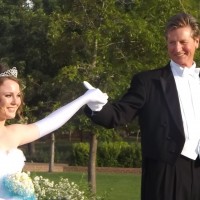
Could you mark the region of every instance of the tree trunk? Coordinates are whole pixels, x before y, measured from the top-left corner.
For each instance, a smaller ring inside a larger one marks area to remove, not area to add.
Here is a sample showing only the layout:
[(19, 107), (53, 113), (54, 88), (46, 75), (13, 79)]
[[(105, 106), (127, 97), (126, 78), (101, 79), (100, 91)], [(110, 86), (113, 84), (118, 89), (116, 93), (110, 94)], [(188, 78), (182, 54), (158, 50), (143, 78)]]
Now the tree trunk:
[[(96, 164), (97, 146), (97, 138), (96, 134), (91, 133), (90, 136), (90, 150), (89, 155), (88, 172), (88, 183), (90, 190), (93, 193), (91, 194), (96, 194)], [(91, 64), (91, 69), (92, 69), (96, 68), (97, 58), (98, 41), (95, 37), (94, 42), (94, 47), (93, 56)]]
[(31, 157), (35, 155), (36, 152), (35, 147), (35, 143), (33, 142), (29, 143), (28, 144), (28, 152)]
[(89, 155), (88, 172), (88, 181), (89, 187), (92, 193), (95, 194), (96, 194), (96, 162), (97, 146), (97, 139), (96, 134), (91, 134), (90, 137), (90, 150)]
[(50, 156), (51, 156), (50, 159), (49, 168), (49, 172), (53, 172), (54, 165), (55, 151), (55, 136), (53, 132), (51, 135), (51, 143)]
[(72, 140), (72, 131), (69, 131), (69, 142), (73, 141)]

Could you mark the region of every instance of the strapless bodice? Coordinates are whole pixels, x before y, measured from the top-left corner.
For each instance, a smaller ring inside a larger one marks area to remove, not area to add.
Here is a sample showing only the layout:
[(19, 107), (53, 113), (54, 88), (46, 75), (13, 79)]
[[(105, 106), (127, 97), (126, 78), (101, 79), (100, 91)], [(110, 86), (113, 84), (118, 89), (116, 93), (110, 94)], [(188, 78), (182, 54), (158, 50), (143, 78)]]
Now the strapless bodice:
[(20, 149), (13, 149), (8, 152), (0, 150), (0, 200), (2, 199), (11, 200), (15, 200), (12, 198), (8, 198), (3, 186), (3, 179), (6, 175), (13, 174), (19, 172), (21, 172), (24, 166), (25, 162), (25, 157), (23, 153)]

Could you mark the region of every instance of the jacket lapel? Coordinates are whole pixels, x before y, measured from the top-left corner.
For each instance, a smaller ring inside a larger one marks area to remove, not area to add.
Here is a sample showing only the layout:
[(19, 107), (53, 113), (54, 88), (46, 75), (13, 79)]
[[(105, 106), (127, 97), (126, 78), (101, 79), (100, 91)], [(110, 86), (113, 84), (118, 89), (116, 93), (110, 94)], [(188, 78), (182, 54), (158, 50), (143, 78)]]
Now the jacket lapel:
[(166, 101), (167, 104), (172, 117), (174, 120), (177, 126), (181, 132), (182, 133), (184, 134), (183, 124), (182, 119), (178, 94), (175, 82), (171, 69), (170, 65), (169, 64), (164, 68), (163, 69), (163, 73), (161, 77), (160, 78), (161, 84)]

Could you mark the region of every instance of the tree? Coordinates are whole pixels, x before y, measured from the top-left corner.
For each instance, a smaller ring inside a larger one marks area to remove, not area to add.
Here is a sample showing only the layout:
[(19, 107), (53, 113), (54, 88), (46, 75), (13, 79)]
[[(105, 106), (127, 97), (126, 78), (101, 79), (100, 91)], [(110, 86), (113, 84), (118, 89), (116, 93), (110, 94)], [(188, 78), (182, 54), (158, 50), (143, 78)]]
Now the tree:
[[(1, 60), (7, 61), (12, 65), (18, 66), (21, 75), (24, 80), (27, 106), (26, 113), (31, 121), (42, 117), (65, 102), (70, 101), (83, 93), (86, 90), (80, 86), (84, 80), (87, 80), (97, 87), (109, 94), (109, 100), (112, 101), (119, 98), (128, 87), (132, 75), (143, 70), (159, 67), (168, 62), (168, 58), (165, 46), (164, 27), (167, 20), (171, 15), (181, 11), (188, 11), (195, 16), (200, 18), (199, 13), (195, 8), (200, 7), (199, 0), (156, 0), (143, 1), (139, 0), (81, 0), (77, 1), (61, 0), (34, 0), (32, 8), (24, 6), (25, 1), (20, 0), (16, 1), (8, 0), (10, 1), (0, 0), (0, 17), (0, 54)], [(95, 170), (95, 150), (98, 138), (112, 135), (113, 130), (108, 131), (96, 126), (92, 125), (90, 121), (83, 116), (80, 111), (68, 124), (61, 129), (70, 132), (76, 130), (89, 133), (91, 134), (91, 160), (89, 174), (91, 173), (89, 180), (92, 190), (95, 194), (95, 174), (91, 170)], [(197, 60), (198, 65), (200, 56), (198, 52)]]
[[(108, 92), (111, 100), (117, 99), (120, 95), (127, 87), (130, 79), (133, 73), (144, 70), (162, 66), (168, 60), (167, 53), (163, 48), (165, 44), (163, 31), (165, 23), (170, 16), (178, 12), (187, 10), (191, 4), (180, 1), (165, 1), (161, 0), (157, 1), (147, 1), (136, 2), (128, 8), (124, 6), (125, 1), (116, 1), (112, 0), (100, 1), (81, 0), (74, 2), (70, 2), (70, 8), (67, 13), (54, 13), (50, 26), (49, 38), (52, 43), (52, 57), (56, 60), (60, 59), (60, 64), (67, 63), (67, 66), (62, 68), (62, 73), (59, 79), (61, 83), (70, 86), (81, 82), (88, 79), (95, 86), (100, 88), (104, 91)], [(92, 190), (95, 194), (95, 173), (92, 171), (95, 167), (95, 151), (97, 143), (96, 138), (98, 131), (94, 129), (90, 129), (91, 133), (90, 148), (89, 183), (91, 183)], [(85, 123), (81, 123), (82, 126), (87, 127), (88, 123), (86, 120)], [(68, 81), (61, 79), (65, 75), (68, 79)], [(66, 56), (67, 51), (67, 57), (62, 56), (63, 52)]]

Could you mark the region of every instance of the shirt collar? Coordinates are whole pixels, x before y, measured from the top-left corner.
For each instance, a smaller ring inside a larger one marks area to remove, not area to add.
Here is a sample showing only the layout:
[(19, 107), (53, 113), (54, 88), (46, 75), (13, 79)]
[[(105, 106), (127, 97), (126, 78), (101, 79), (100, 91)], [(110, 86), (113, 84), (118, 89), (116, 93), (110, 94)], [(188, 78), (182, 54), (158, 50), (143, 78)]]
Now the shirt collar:
[(187, 67), (181, 66), (173, 61), (172, 59), (170, 63), (170, 64), (173, 74), (177, 76), (184, 77), (191, 76), (195, 78), (198, 78), (199, 79), (200, 68), (196, 68), (196, 64), (194, 61), (191, 67)]

